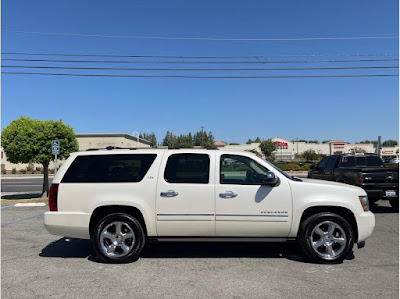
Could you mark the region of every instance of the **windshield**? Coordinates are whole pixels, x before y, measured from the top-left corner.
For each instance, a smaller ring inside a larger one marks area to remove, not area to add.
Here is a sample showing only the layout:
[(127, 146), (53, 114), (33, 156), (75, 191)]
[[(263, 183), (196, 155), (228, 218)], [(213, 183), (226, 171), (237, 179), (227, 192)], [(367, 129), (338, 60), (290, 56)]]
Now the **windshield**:
[[(301, 179), (294, 177), (288, 174), (277, 167), (271, 163), (268, 164), (270, 165), (279, 172), (287, 178), (291, 180), (298, 181), (302, 181)], [(269, 161), (263, 160), (267, 162)]]

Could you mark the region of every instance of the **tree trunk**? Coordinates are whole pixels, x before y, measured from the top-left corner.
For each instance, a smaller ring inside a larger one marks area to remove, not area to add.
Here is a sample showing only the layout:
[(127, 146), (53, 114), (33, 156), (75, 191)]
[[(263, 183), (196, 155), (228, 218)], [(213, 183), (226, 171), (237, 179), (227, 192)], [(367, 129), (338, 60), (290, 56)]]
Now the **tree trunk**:
[(44, 179), (43, 184), (42, 194), (42, 198), (47, 198), (49, 194), (49, 185), (48, 168), (49, 164), (43, 164)]

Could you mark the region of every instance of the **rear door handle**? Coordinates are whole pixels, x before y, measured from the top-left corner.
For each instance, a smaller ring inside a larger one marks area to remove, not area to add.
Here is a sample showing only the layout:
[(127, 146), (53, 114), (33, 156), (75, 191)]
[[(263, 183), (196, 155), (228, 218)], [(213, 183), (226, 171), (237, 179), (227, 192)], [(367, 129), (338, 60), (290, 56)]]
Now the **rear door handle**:
[(160, 195), (160, 196), (165, 197), (174, 197), (178, 195), (179, 193), (172, 190), (169, 190), (165, 192), (161, 192)]
[(220, 193), (219, 196), (222, 198), (233, 198), (237, 197), (237, 194), (232, 192), (233, 191), (228, 191), (224, 193)]

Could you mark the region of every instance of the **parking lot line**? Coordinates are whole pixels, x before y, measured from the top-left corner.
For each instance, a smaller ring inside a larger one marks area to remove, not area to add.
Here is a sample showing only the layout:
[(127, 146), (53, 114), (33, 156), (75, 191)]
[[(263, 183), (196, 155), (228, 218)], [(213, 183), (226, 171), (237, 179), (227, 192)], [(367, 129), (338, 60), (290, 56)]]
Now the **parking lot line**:
[(1, 227), (6, 227), (11, 225), (16, 224), (29, 220), (42, 216), (43, 216), (43, 213), (39, 213), (41, 214), (38, 214), (34, 216), (29, 217), (21, 219), (11, 222), (4, 224), (1, 225)]

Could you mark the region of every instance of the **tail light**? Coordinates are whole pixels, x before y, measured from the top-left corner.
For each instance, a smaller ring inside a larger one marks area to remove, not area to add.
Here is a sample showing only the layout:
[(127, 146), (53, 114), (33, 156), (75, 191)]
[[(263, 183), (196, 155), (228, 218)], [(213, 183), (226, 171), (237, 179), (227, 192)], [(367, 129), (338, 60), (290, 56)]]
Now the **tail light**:
[(58, 189), (59, 185), (57, 184), (52, 184), (50, 188), (49, 196), (49, 200), (48, 202), (50, 211), (56, 211), (58, 210), (57, 205)]
[(363, 179), (364, 181), (363, 174), (364, 173), (360, 172), (358, 173), (357, 174), (357, 183), (359, 184), (363, 184)]

